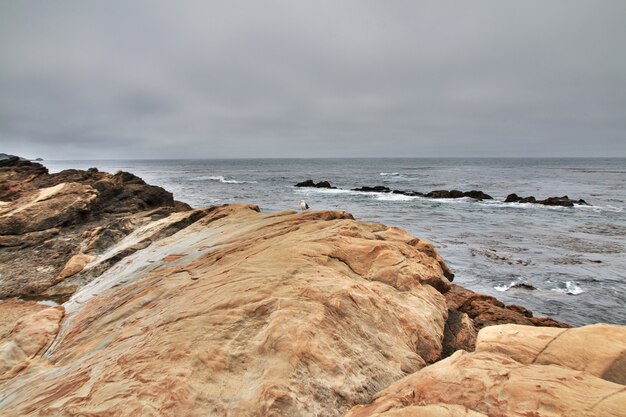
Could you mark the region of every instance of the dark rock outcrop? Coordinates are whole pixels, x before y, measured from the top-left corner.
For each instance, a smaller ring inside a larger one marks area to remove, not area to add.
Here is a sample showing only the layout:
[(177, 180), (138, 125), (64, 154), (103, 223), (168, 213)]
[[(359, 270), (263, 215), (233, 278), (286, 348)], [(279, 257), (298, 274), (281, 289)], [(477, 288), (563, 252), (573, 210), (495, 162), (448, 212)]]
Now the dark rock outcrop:
[(162, 218), (176, 211), (185, 211), (191, 209), (188, 205), (175, 201), (172, 194), (160, 187), (146, 184), (141, 178), (126, 172), (111, 174), (92, 168), (86, 171), (73, 169), (51, 174), (40, 164), (11, 156), (0, 160), (0, 298), (15, 296), (27, 297), (41, 294), (67, 277), (79, 271), (85, 259), (102, 252), (145, 223)]
[(393, 191), (389, 188), (385, 186), (372, 186), (374, 187), (366, 186), (365, 186), (357, 188), (351, 190), (353, 191), (368, 192), (372, 192), (389, 193)]
[(314, 182), (314, 181), (310, 179), (296, 184), (293, 186), (300, 187), (307, 187), (320, 188), (335, 189), (338, 188), (333, 186), (327, 181), (321, 181), (317, 183)]
[(457, 190), (437, 190), (427, 193), (425, 196), (429, 198), (441, 199), (470, 197), (479, 200), (492, 199), (491, 196), (481, 191), (473, 190), (465, 192)]
[(506, 196), (505, 202), (522, 203), (527, 203), (540, 204), (550, 206), (555, 206), (572, 207), (575, 205), (589, 205), (586, 201), (582, 199), (576, 200), (570, 199), (567, 195), (560, 197), (550, 197), (543, 200), (538, 200), (533, 196), (525, 197), (521, 197), (514, 193), (513, 193)]
[(495, 298), (490, 296), (473, 292), (458, 285), (452, 284), (450, 290), (444, 294), (449, 308), (462, 312), (467, 313), (474, 323), (476, 329), (480, 329), (486, 326), (491, 325), (512, 323), (517, 324), (540, 326), (557, 327), (571, 327), (568, 325), (550, 318), (533, 317), (533, 313), (529, 310), (523, 307), (515, 305), (506, 305)]

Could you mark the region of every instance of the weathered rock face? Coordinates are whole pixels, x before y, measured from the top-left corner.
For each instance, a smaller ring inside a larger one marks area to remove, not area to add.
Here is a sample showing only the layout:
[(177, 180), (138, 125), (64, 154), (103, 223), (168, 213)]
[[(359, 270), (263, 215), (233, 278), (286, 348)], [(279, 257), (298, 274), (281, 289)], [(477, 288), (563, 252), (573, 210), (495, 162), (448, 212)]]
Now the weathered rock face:
[[(110, 255), (136, 245), (146, 235), (153, 236), (150, 245), (127, 256), (77, 292), (65, 305), (66, 314), (55, 341), (45, 354), (29, 360), (16, 376), (0, 383), (0, 414), (6, 415), (199, 416), (203, 415), (336, 416), (354, 405), (370, 401), (377, 391), (439, 359), (448, 309), (440, 290), (451, 286), (443, 271), (452, 275), (431, 245), (396, 228), (354, 221), (345, 212), (283, 212), (263, 215), (253, 206), (227, 206), (198, 211), (202, 217), (171, 236), (154, 237), (189, 213), (178, 213), (137, 230), (108, 251)], [(84, 274), (109, 255), (101, 255), (86, 266)]]
[[(175, 202), (171, 194), (159, 187), (148, 185), (139, 178), (129, 173), (120, 172), (113, 175), (93, 169), (85, 171), (69, 170), (50, 175), (43, 165), (15, 158), (0, 159), (0, 240), (0, 297), (40, 295), (64, 279), (79, 272), (93, 256), (103, 253), (108, 248), (141, 225), (166, 216), (174, 211), (191, 209), (184, 204)], [(71, 288), (67, 294), (71, 294), (76, 288)]]
[(440, 407), (444, 404), (491, 416), (590, 416), (626, 416), (626, 388), (616, 375), (625, 375), (623, 356), (626, 348), (626, 327), (605, 325), (588, 326), (577, 329), (560, 329), (510, 325), (487, 327), (479, 332), (476, 352), (457, 351), (454, 355), (399, 381), (381, 392), (371, 404), (354, 408), (344, 417), (436, 415), (456, 415), (447, 411), (436, 414), (419, 414), (419, 407), (413, 415), (414, 406), (427, 407)]

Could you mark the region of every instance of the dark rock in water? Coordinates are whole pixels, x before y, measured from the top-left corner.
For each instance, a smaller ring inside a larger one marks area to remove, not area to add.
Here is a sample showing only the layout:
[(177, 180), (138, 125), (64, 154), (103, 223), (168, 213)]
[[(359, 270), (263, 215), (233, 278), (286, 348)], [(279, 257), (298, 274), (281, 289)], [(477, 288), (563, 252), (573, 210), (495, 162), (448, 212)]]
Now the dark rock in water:
[(431, 198), (442, 198), (440, 199), (449, 198), (459, 198), (468, 197), (473, 198), (479, 200), (488, 199), (492, 199), (491, 196), (481, 191), (475, 190), (465, 192), (457, 190), (436, 190), (428, 193), (424, 196)]
[(468, 197), (473, 198), (479, 200), (493, 199), (491, 196), (481, 191), (475, 190), (470, 190), (472, 191), (465, 192), (463, 193), (465, 197)]
[(321, 188), (336, 189), (336, 187), (334, 187), (327, 181), (321, 181), (317, 183), (310, 179), (305, 181), (295, 184), (296, 187), (306, 187)]
[(543, 200), (538, 200), (533, 196), (525, 197), (521, 197), (514, 193), (513, 193), (506, 196), (505, 202), (522, 203), (529, 203), (540, 204), (550, 206), (556, 206), (571, 207), (576, 204), (581, 205), (589, 205), (583, 200), (574, 200), (570, 199), (567, 195), (560, 197), (550, 197)]
[(320, 188), (337, 188), (332, 186), (331, 185), (328, 181), (327, 181), (322, 181), (315, 184), (315, 187)]
[(533, 285), (526, 283), (519, 283), (512, 285), (511, 288), (515, 288), (527, 290), (536, 290), (536, 286), (535, 288)]
[(568, 198), (568, 196), (565, 196), (561, 197), (550, 197), (543, 200), (539, 200), (535, 203), (551, 206), (558, 206), (571, 207), (574, 205), (574, 201)]
[(424, 196), (424, 194), (420, 192), (414, 191), (392, 190), (394, 191), (391, 191), (395, 194), (399, 194), (409, 196)]
[(387, 187), (383, 186), (375, 186), (373, 187), (366, 186), (358, 188), (352, 189), (352, 191), (369, 192), (377, 192), (388, 193), (393, 191)]
[(537, 317), (533, 317), (532, 311), (516, 305), (506, 305), (500, 301), (493, 297), (477, 293), (454, 284), (452, 284), (450, 290), (444, 294), (448, 307), (468, 314), (477, 330), (489, 325), (512, 323), (527, 325), (557, 327), (570, 327), (569, 325), (549, 318)]
[(309, 179), (302, 182), (295, 184), (296, 187), (315, 187), (315, 183), (313, 180)]

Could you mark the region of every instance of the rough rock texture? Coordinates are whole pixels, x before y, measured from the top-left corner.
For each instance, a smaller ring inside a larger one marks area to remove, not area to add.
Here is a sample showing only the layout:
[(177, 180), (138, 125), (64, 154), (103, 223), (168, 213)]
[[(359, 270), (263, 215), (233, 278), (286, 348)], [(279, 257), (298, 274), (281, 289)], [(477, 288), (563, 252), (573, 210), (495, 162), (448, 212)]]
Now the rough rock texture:
[(22, 318), (17, 322), (10, 333), (5, 337), (0, 340), (0, 382), (14, 377), (27, 367), (32, 359), (41, 354), (44, 349), (47, 348), (56, 336), (59, 329), (60, 322), (64, 314), (64, 308), (61, 306), (47, 308)]
[[(153, 236), (148, 245), (127, 255), (81, 289), (65, 304), (66, 314), (56, 340), (44, 355), (29, 359), (29, 366), (15, 377), (0, 384), (0, 415), (196, 416), (215, 415), (286, 416), (336, 416), (356, 404), (369, 402), (377, 391), (439, 359), (448, 309), (440, 290), (448, 289), (450, 272), (431, 245), (391, 226), (353, 221), (348, 213), (331, 211), (321, 212), (259, 214), (255, 206), (222, 206), (198, 212), (202, 217), (172, 235), (157, 236), (188, 213), (178, 213), (137, 230), (108, 251), (111, 256), (137, 244), (147, 235)], [(108, 255), (100, 255), (79, 274), (87, 273)]]
[[(506, 325), (485, 328), (479, 332), (476, 353), (457, 351), (454, 355), (401, 380), (380, 392), (371, 404), (353, 408), (344, 417), (361, 417), (387, 415), (411, 415), (413, 406), (439, 405), (443, 403), (464, 407), (491, 416), (556, 416), (626, 416), (626, 387), (597, 376), (618, 371), (613, 364), (623, 356), (626, 326), (589, 326), (578, 329), (548, 329), (526, 326)], [(586, 345), (591, 340), (603, 340), (613, 347), (602, 348), (599, 341), (593, 348)], [(567, 334), (569, 338), (558, 341)], [(605, 339), (610, 332), (611, 339)], [(552, 343), (558, 343), (553, 349)]]
[[(55, 174), (49, 174), (46, 168), (39, 164), (14, 157), (0, 160), (0, 298), (18, 296), (32, 297), (40, 295), (59, 282), (79, 272), (96, 255), (101, 253), (140, 226), (179, 210), (190, 210), (188, 206), (174, 201), (172, 194), (159, 187), (148, 185), (142, 180), (132, 174), (123, 172), (109, 174), (93, 168), (86, 171), (68, 170)], [(69, 290), (68, 295), (74, 292), (74, 288)]]
[(465, 313), (473, 320), (476, 329), (480, 329), (488, 325), (513, 323), (518, 324), (555, 327), (570, 327), (566, 324), (547, 317), (533, 317), (533, 313), (523, 307), (515, 305), (506, 305), (493, 297), (477, 293), (452, 283), (451, 289), (445, 295), (449, 308)]
[(477, 341), (476, 352), (486, 352), (503, 353), (519, 362), (526, 364), (554, 364), (581, 371), (619, 384), (626, 385), (626, 333), (623, 326), (604, 324), (597, 324), (577, 328), (563, 329), (544, 327), (529, 328), (525, 326), (511, 325), (495, 326), (483, 329)]

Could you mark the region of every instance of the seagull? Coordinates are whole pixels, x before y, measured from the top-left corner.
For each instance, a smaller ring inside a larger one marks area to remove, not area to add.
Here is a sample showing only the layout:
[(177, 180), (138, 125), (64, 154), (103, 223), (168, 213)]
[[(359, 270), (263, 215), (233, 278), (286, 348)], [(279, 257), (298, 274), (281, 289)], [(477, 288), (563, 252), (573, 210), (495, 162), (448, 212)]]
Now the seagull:
[(306, 200), (301, 200), (300, 203), (300, 209), (304, 211), (304, 210), (308, 210), (309, 208), (308, 204), (304, 201)]

